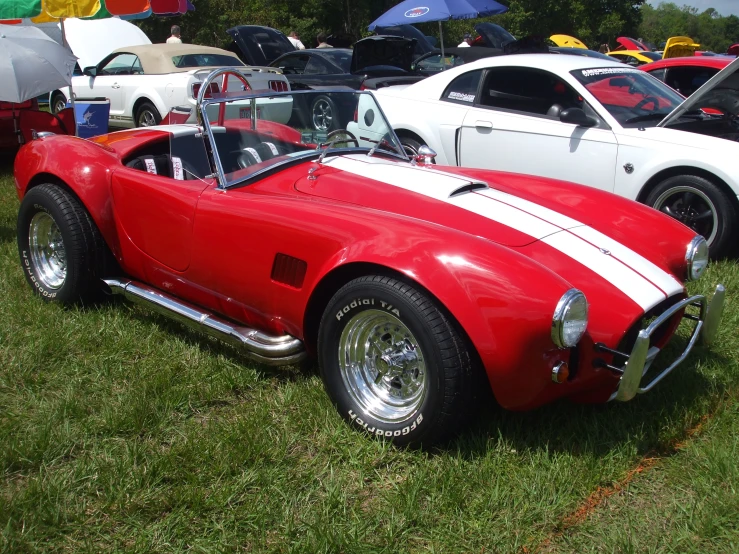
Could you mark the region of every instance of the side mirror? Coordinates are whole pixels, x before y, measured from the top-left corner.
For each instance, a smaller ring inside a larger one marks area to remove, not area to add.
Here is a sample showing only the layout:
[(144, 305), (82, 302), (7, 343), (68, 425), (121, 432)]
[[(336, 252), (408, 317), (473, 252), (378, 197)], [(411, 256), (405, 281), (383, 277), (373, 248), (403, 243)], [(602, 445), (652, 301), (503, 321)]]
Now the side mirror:
[(433, 164), (434, 160), (437, 155), (435, 151), (426, 145), (422, 145), (418, 150), (418, 154), (411, 159), (414, 164)]
[(96, 66), (88, 66), (83, 69), (83, 75), (88, 76), (92, 76), (92, 77), (96, 76), (97, 70)]
[(560, 121), (564, 123), (573, 124), (583, 127), (593, 127), (598, 124), (598, 120), (592, 116), (588, 116), (582, 109), (574, 107), (560, 111)]

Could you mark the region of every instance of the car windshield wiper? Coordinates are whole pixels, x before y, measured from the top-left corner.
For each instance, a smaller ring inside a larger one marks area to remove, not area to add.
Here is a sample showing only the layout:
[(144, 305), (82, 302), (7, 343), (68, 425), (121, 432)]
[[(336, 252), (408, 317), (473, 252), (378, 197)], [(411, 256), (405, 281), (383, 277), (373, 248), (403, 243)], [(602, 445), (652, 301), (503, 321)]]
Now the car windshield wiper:
[(651, 113), (633, 117), (626, 120), (625, 122), (626, 124), (657, 119), (661, 120), (665, 118), (671, 112), (651, 112)]

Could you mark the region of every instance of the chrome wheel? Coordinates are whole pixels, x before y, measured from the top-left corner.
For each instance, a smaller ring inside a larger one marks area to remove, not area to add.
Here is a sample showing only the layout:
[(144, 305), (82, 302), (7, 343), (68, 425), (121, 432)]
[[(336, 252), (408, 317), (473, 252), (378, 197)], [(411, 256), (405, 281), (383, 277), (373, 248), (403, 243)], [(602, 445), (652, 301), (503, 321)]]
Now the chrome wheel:
[(338, 352), (340, 372), (346, 390), (352, 399), (364, 411), (383, 423), (400, 423), (417, 411), (426, 396), (428, 381), (424, 358), (418, 342), (409, 329), (394, 315), (378, 310), (366, 310), (356, 315), (348, 322), (341, 335)]
[(315, 130), (326, 131), (331, 128), (333, 120), (333, 110), (331, 105), (327, 99), (321, 98), (314, 103), (312, 111), (312, 120)]
[(157, 125), (156, 118), (152, 111), (146, 109), (141, 112), (139, 116), (139, 120), (138, 125), (140, 127), (153, 126)]
[(49, 289), (60, 289), (65, 281), (67, 273), (67, 263), (66, 252), (61, 232), (53, 218), (45, 212), (40, 212), (35, 214), (31, 220), (29, 228), (29, 246), (31, 261), (37, 273), (37, 278)]
[(56, 114), (60, 112), (66, 108), (66, 102), (63, 98), (59, 97), (57, 97), (53, 105), (52, 112)]
[(699, 189), (689, 186), (676, 186), (665, 191), (654, 202), (653, 207), (676, 219), (705, 237), (710, 246), (715, 238), (719, 229), (717, 210), (711, 199)]

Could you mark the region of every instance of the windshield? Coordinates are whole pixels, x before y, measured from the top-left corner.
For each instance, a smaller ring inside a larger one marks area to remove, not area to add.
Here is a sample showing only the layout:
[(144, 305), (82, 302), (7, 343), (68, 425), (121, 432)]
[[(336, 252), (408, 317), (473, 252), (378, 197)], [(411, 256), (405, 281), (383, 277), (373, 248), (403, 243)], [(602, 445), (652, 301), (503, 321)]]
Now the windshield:
[(241, 93), (224, 93), (204, 102), (214, 152), (226, 186), (252, 178), (283, 165), (316, 158), (328, 149), (327, 155), (351, 152), (363, 152), (375, 155), (389, 154), (397, 157), (406, 158), (404, 151), (371, 94), (357, 91), (302, 91), (289, 94), (245, 95)]
[(609, 67), (602, 68), (573, 70), (571, 74), (584, 86), (623, 127), (644, 127), (655, 126), (685, 100), (683, 97), (665, 84), (644, 72), (634, 69)]

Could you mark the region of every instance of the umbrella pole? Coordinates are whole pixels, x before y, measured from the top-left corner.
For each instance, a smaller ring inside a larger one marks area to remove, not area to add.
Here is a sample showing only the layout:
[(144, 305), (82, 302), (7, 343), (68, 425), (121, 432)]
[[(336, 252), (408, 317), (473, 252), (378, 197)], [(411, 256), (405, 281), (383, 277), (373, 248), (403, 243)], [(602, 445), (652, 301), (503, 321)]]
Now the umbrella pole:
[[(69, 87), (70, 95), (70, 101), (73, 112), (74, 119), (75, 125), (75, 130), (74, 135), (77, 136), (77, 122), (75, 106), (75, 101), (73, 88), (71, 82)], [(60, 18), (60, 22), (62, 41), (62, 46), (65, 47), (67, 46), (67, 42), (65, 34), (64, 18)], [(53, 105), (51, 108), (53, 109)]]
[(440, 37), (441, 47), (441, 55), (442, 67), (445, 67), (446, 63), (445, 61), (444, 50), (443, 29), (442, 25), (442, 21), (440, 19), (439, 24)]

